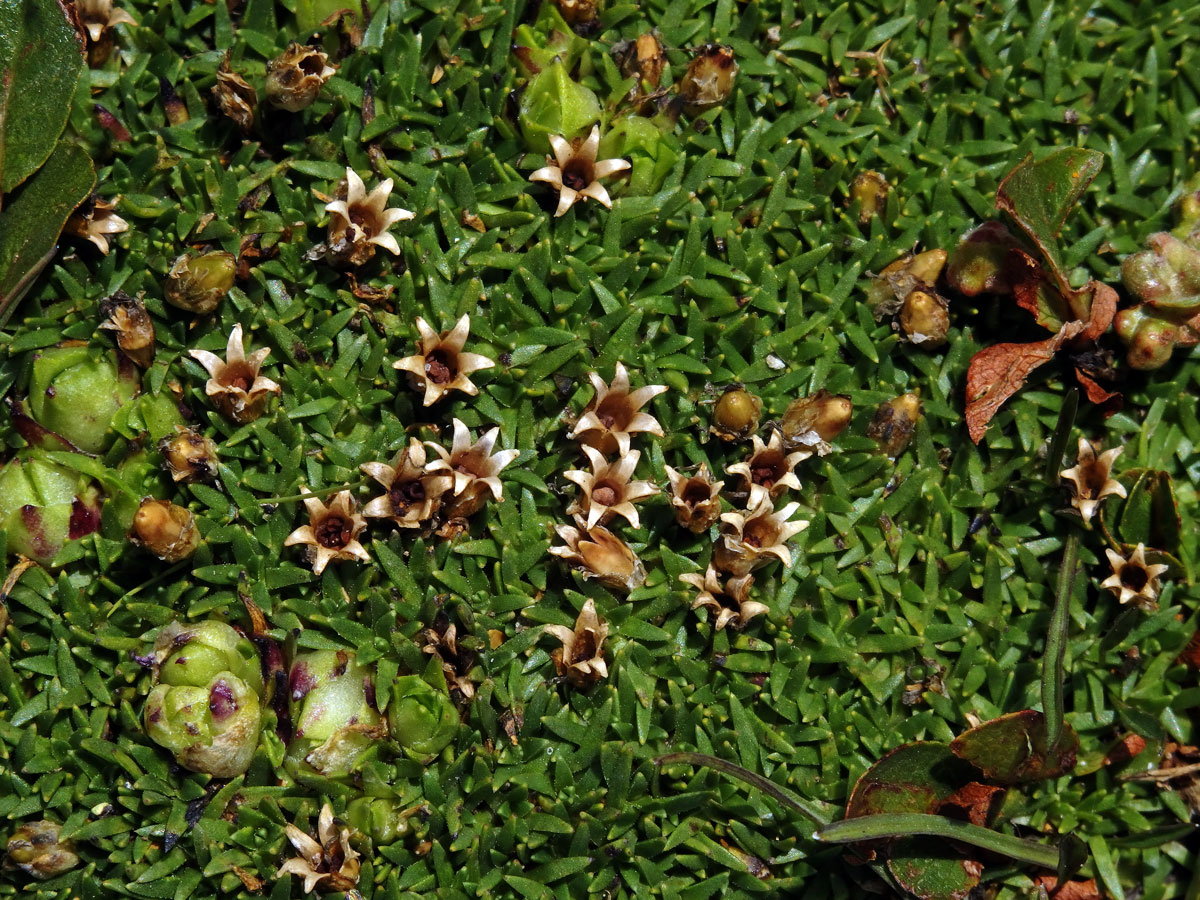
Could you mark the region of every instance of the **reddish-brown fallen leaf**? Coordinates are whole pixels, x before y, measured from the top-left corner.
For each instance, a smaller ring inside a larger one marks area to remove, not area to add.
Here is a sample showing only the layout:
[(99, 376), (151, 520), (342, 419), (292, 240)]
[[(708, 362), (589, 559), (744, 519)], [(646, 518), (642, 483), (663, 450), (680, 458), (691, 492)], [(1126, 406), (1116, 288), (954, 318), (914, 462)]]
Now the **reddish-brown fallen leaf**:
[(1188, 643), (1178, 657), (1177, 661), (1194, 669), (1200, 669), (1200, 629), (1193, 634)]
[(1022, 249), (1012, 248), (1005, 259), (1006, 275), (1011, 284), (1014, 298), (1019, 306), (1034, 316), (1039, 324), (1051, 331), (1057, 331), (1065, 321), (1073, 318), (1066, 303), (1053, 285), (1039, 262)]
[(1043, 341), (1025, 344), (1015, 343), (997, 344), (982, 350), (973, 357), (968, 369), (966, 418), (970, 437), (977, 445), (982, 438), (988, 424), (1006, 400), (1022, 387), (1030, 373), (1053, 358), (1064, 342), (1078, 335), (1085, 327), (1083, 322), (1073, 321), (1064, 324), (1054, 336)]
[(1059, 886), (1055, 875), (1039, 875), (1035, 877), (1035, 886), (1044, 887), (1052, 900), (1101, 900), (1102, 896), (1094, 879), (1068, 881)]
[(1103, 762), (1105, 766), (1123, 765), (1138, 755), (1145, 749), (1147, 744), (1146, 740), (1136, 733), (1128, 733), (1119, 739), (1107, 752)]
[(999, 799), (997, 795), (1003, 796), (1005, 788), (994, 785), (987, 785), (973, 781), (959, 789), (942, 803), (938, 812), (944, 815), (954, 812), (965, 814), (966, 820), (975, 825), (986, 827), (990, 821), (992, 809)]
[(1111, 286), (1094, 280), (1090, 285), (1092, 291), (1089, 317), (1086, 328), (1081, 334), (1081, 338), (1092, 341), (1098, 339), (1110, 326), (1116, 314), (1118, 302), (1117, 292)]
[(1101, 408), (1106, 417), (1114, 414), (1120, 410), (1123, 404), (1123, 395), (1119, 392), (1105, 389), (1081, 368), (1076, 365), (1075, 372), (1077, 379), (1085, 391), (1088, 401)]

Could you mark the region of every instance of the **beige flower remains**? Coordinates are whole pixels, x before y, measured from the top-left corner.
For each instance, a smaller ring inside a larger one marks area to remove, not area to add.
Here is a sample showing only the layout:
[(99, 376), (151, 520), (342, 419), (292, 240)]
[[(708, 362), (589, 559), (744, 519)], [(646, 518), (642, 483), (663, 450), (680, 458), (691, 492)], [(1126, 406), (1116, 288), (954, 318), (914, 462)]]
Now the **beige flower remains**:
[(413, 212), (400, 208), (386, 208), (393, 185), (393, 179), (385, 179), (368, 194), (362, 180), (352, 168), (347, 167), (344, 191), (339, 190), (338, 198), (323, 207), (331, 214), (328, 229), (327, 251), (331, 258), (340, 265), (361, 266), (373, 257), (376, 246), (382, 247), (394, 255), (400, 255), (400, 247), (389, 229), (396, 223), (414, 218)]
[(475, 663), (476, 655), (474, 651), (459, 645), (457, 638), (457, 628), (455, 624), (444, 619), (434, 623), (434, 627), (425, 629), (420, 635), (423, 642), (422, 652), (438, 659), (450, 689), (459, 691), (465, 700), (469, 700), (475, 696), (474, 683), (470, 676), (470, 672)]
[(495, 361), (479, 354), (463, 352), (463, 348), (470, 331), (470, 317), (463, 314), (452, 330), (439, 334), (419, 315), (416, 319), (416, 325), (420, 334), (418, 354), (400, 359), (392, 364), (395, 369), (407, 372), (413, 387), (424, 389), (423, 406), (431, 406), (451, 390), (459, 390), (471, 396), (478, 395), (479, 389), (468, 377), (473, 372), (494, 367)]
[(549, 553), (561, 558), (588, 580), (592, 579), (617, 592), (628, 593), (645, 584), (646, 573), (643, 563), (626, 543), (600, 524), (588, 529), (582, 519), (576, 518), (578, 527), (567, 525), (556, 525), (555, 530), (566, 546), (551, 547)]
[(564, 472), (562, 476), (580, 486), (581, 493), (567, 509), (567, 514), (585, 517), (587, 528), (606, 523), (616, 516), (624, 517), (633, 528), (641, 527), (635, 503), (658, 492), (651, 482), (630, 480), (640, 458), (640, 451), (629, 451), (610, 463), (599, 451), (585, 444), (583, 449), (590, 461), (593, 471), (573, 470)]
[(596, 392), (571, 432), (571, 437), (592, 445), (604, 453), (618, 452), (622, 456), (629, 452), (631, 435), (642, 432), (662, 437), (664, 433), (658, 421), (652, 416), (639, 410), (654, 397), (667, 391), (668, 387), (660, 385), (645, 386), (631, 392), (628, 371), (622, 363), (617, 362), (612, 383), (607, 385), (595, 371), (587, 374)]
[(804, 530), (809, 524), (806, 520), (788, 521), (800, 505), (792, 502), (775, 512), (770, 499), (764, 498), (754, 507), (742, 512), (722, 513), (722, 533), (715, 546), (713, 560), (719, 570), (735, 575), (744, 575), (776, 558), (785, 565), (791, 565), (791, 552), (785, 544), (796, 534)]
[(426, 442), (426, 446), (436, 452), (440, 458), (432, 461), (425, 467), (428, 474), (445, 473), (453, 477), (453, 499), (446, 504), (444, 512), (447, 519), (467, 518), (485, 505), (489, 493), (498, 503), (504, 499), (499, 473), (520, 455), (520, 451), (515, 449), (492, 453), (500, 428), (494, 427), (472, 444), (470, 434), (464, 423), (455, 417), (453, 421), (453, 439), (450, 451), (433, 442)]
[(358, 884), (360, 870), (359, 853), (351, 847), (350, 840), (354, 832), (347, 828), (336, 829), (330, 804), (325, 802), (318, 816), (318, 841), (290, 823), (286, 827), (287, 838), (300, 855), (285, 862), (276, 873), (276, 877), (290, 873), (304, 878), (304, 892), (311, 893), (319, 884), (322, 893), (349, 891)]
[(228, 51), (216, 74), (217, 81), (211, 92), (221, 112), (237, 124), (242, 131), (249, 132), (253, 127), (255, 111), (258, 102), (257, 93), (251, 85), (231, 68)]
[(608, 625), (597, 613), (593, 599), (588, 599), (581, 610), (573, 628), (559, 625), (546, 625), (545, 631), (560, 640), (563, 646), (553, 651), (551, 655), (559, 675), (564, 676), (575, 686), (581, 688), (590, 686), (608, 674), (603, 652), (603, 644), (608, 634)]
[(563, 136), (551, 135), (549, 139), (554, 153), (555, 163), (547, 156), (547, 166), (537, 170), (528, 177), (530, 181), (548, 183), (559, 192), (559, 201), (555, 216), (563, 216), (570, 207), (583, 198), (591, 198), (611, 209), (612, 203), (607, 191), (597, 180), (631, 168), (630, 162), (620, 159), (596, 160), (600, 138), (598, 126), (594, 126), (586, 140), (578, 138), (569, 142)]
[(1079, 511), (1085, 522), (1091, 520), (1104, 496), (1114, 495), (1124, 498), (1128, 495), (1124, 486), (1111, 477), (1112, 466), (1124, 447), (1113, 448), (1097, 456), (1095, 447), (1084, 438), (1080, 438), (1076, 466), (1061, 472), (1059, 477), (1072, 483), (1072, 504)]
[(102, 254), (107, 255), (110, 249), (109, 236), (129, 231), (129, 223), (115, 212), (115, 203), (93, 195), (90, 199), (84, 202), (70, 217), (64, 227), (65, 233), (84, 239), (92, 243)]
[(448, 474), (431, 473), (427, 469), (427, 457), (425, 448), (416, 438), (411, 438), (409, 446), (396, 454), (389, 464), (374, 462), (363, 463), (359, 468), (384, 487), (387, 493), (368, 502), (363, 509), (363, 515), (370, 518), (388, 518), (401, 528), (418, 528), (431, 520), (441, 504), (442, 495), (453, 486), (453, 478)]
[(117, 24), (138, 25), (129, 13), (114, 6), (113, 0), (75, 0), (75, 6), (81, 22), (84, 26), (91, 42), (95, 43), (100, 41), (104, 33)]
[(752, 454), (747, 460), (728, 466), (725, 472), (739, 477), (741, 491), (749, 493), (748, 507), (756, 507), (765, 499), (775, 499), (788, 489), (799, 490), (801, 485), (794, 471), (795, 465), (813, 455), (809, 450), (798, 450), (788, 453), (784, 450), (781, 433), (775, 430), (766, 445), (757, 434), (752, 437)]
[(703, 607), (710, 609), (714, 628), (719, 631), (728, 626), (738, 629), (743, 628), (753, 617), (769, 612), (769, 607), (760, 602), (749, 599), (749, 594), (754, 578), (749, 574), (731, 577), (722, 582), (721, 573), (710, 564), (704, 574), (692, 573), (680, 575), (680, 580), (696, 588), (699, 593), (692, 605), (692, 610)]
[(1122, 605), (1132, 603), (1142, 610), (1150, 611), (1155, 610), (1162, 587), (1160, 576), (1167, 572), (1169, 566), (1162, 564), (1148, 564), (1145, 557), (1145, 546), (1140, 542), (1128, 558), (1110, 549), (1105, 551), (1113, 572), (1100, 586), (1112, 592)]
[(196, 348), (189, 352), (211, 375), (204, 390), (221, 413), (239, 425), (256, 420), (264, 413), (269, 393), (281, 393), (280, 385), (260, 374), (262, 363), (270, 353), (270, 348), (260, 348), (247, 357), (244, 350), (242, 326), (238, 323), (230, 332), (224, 361), (214, 353)]
[(678, 524), (697, 534), (707, 530), (719, 517), (721, 508), (719, 492), (724, 485), (723, 481), (713, 481), (707, 464), (702, 464), (696, 474), (689, 477), (668, 466), (664, 467), (669, 479), (672, 492), (670, 500)]
[(308, 496), (303, 500), (311, 522), (294, 530), (284, 541), (284, 546), (305, 545), (315, 575), (320, 575), (331, 561), (353, 559), (365, 562), (371, 558), (356, 538), (366, 527), (366, 519), (356, 512), (356, 503), (349, 490), (342, 490), (334, 495), (328, 507), (318, 497)]

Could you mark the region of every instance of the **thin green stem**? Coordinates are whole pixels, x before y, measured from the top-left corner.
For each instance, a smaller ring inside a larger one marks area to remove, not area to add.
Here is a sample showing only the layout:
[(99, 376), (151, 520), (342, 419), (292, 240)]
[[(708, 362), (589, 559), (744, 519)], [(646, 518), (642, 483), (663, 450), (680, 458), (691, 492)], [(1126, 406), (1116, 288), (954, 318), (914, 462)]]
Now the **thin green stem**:
[(1056, 848), (1004, 834), (976, 825), (935, 815), (915, 813), (871, 815), (842, 820), (826, 826), (815, 833), (816, 840), (833, 843), (846, 843), (877, 839), (925, 835), (955, 840), (1050, 870), (1058, 870), (1059, 853)]
[(345, 490), (352, 490), (370, 484), (371, 478), (365, 478), (360, 481), (310, 491), (300, 494), (289, 496), (267, 498), (256, 501), (259, 506), (298, 501), (313, 497), (320, 498)]
[(1060, 469), (1070, 434), (1073, 428), (1079, 403), (1079, 392), (1077, 388), (1071, 388), (1064, 397), (1055, 429), (1052, 434), (1046, 460), (1045, 479), (1052, 484), (1058, 484)]
[(817, 826), (826, 826), (831, 820), (831, 816), (814, 803), (803, 799), (793, 792), (757, 774), (722, 759), (704, 754), (687, 752), (680, 752), (662, 756), (654, 760), (655, 764), (662, 766), (675, 763), (681, 763), (697, 766), (706, 766), (729, 775), (755, 787), (774, 798), (782, 804), (802, 814)]
[(1064, 722), (1064, 661), (1069, 625), (1069, 611), (1078, 565), (1079, 535), (1073, 528), (1065, 541), (1056, 592), (1055, 601), (1046, 641), (1042, 678), (1042, 703), (1046, 724), (1046, 741), (1048, 750), (1052, 750), (1057, 744), (1062, 734)]

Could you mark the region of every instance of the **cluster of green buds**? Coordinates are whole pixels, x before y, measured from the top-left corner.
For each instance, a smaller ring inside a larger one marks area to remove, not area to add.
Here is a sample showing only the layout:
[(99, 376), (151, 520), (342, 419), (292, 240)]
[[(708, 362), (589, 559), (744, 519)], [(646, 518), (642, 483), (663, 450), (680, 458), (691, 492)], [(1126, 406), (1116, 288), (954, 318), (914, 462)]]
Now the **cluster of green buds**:
[(441, 686), (436, 685), (417, 675), (400, 676), (393, 683), (387, 710), (387, 718), (390, 736), (409, 755), (415, 758), (425, 759), (440, 753), (453, 739), (459, 729), (459, 714), (446, 688), (440, 667), (435, 665), (430, 668), (435, 680), (441, 680)]
[(293, 735), (285, 763), (294, 774), (312, 770), (331, 779), (348, 776), (365, 761), (365, 756), (387, 733), (386, 726), (375, 705), (374, 667), (359, 663), (352, 652), (327, 650), (301, 654), (294, 659), (289, 672), (288, 683)]
[(1147, 249), (1126, 257), (1121, 267), (1124, 285), (1140, 303), (1118, 313), (1114, 321), (1115, 331), (1128, 349), (1127, 360), (1133, 368), (1146, 370), (1159, 368), (1167, 362), (1176, 346), (1189, 347), (1200, 341), (1200, 230), (1182, 240), (1166, 232), (1155, 233), (1147, 239)]
[(178, 763), (188, 769), (227, 779), (243, 773), (249, 768), (257, 746), (262, 724), (261, 700), (264, 686), (259, 658), (252, 642), (227, 624), (212, 620), (193, 625), (171, 624), (159, 631), (152, 656), (138, 660), (153, 667), (158, 682), (148, 697), (143, 711), (147, 736), (174, 754)]

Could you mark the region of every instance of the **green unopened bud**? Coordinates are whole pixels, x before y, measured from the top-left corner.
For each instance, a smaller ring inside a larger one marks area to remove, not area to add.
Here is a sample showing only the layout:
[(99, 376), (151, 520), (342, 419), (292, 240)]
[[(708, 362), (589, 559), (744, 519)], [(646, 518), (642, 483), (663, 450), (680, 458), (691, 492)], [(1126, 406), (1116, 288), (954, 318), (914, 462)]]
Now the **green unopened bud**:
[(214, 620), (186, 625), (177, 621), (165, 626), (156, 637), (154, 652), (154, 663), (158, 680), (162, 683), (173, 686), (204, 686), (223, 673), (232, 673), (259, 694), (264, 690), (259, 657), (252, 642), (228, 624)]
[(881, 173), (871, 170), (855, 176), (850, 186), (849, 195), (850, 200), (859, 204), (858, 216), (860, 224), (867, 224), (873, 218), (881, 214), (885, 210), (889, 187), (888, 183)]
[(762, 409), (762, 400), (742, 388), (735, 386), (725, 391), (715, 404), (713, 411), (711, 431), (724, 441), (730, 442), (746, 438), (757, 431)]
[(451, 742), (456, 734), (460, 723), (457, 709), (446, 691), (436, 689), (416, 674), (398, 677), (393, 684), (387, 714), (390, 736), (407, 752), (414, 756), (425, 757), (437, 754)]
[(164, 284), (165, 299), (174, 306), (194, 313), (205, 314), (213, 312), (233, 286), (236, 270), (236, 258), (231, 252), (215, 251), (202, 255), (185, 253), (175, 260)]
[(347, 807), (345, 817), (346, 821), (357, 830), (371, 838), (377, 847), (387, 846), (410, 835), (413, 831), (412, 817), (425, 808), (420, 805), (403, 810), (398, 808), (398, 804), (391, 799), (379, 797), (360, 797), (350, 802)]
[(640, 116), (630, 115), (617, 118), (601, 140), (597, 156), (602, 159), (629, 159), (632, 167), (625, 193), (635, 196), (652, 194), (657, 191), (680, 157), (680, 149), (677, 139), (671, 134), (664, 132), (650, 119)]
[(530, 151), (541, 153), (550, 152), (549, 135), (561, 135), (568, 139), (579, 134), (601, 118), (602, 109), (599, 99), (590, 89), (573, 81), (563, 63), (554, 63), (543, 70), (529, 82), (521, 98), (518, 121)]
[(37, 880), (46, 880), (66, 872), (78, 865), (80, 861), (71, 842), (60, 840), (61, 825), (46, 819), (22, 824), (8, 839), (5, 860), (6, 864), (19, 869)]
[(261, 708), (258, 694), (245, 682), (230, 672), (222, 672), (202, 687), (160, 684), (153, 689), (146, 702), (144, 713), (145, 727), (150, 738), (173, 753), (178, 763), (188, 769), (222, 778), (231, 778), (248, 770), (256, 748), (261, 728)]
[(127, 362), (120, 367), (112, 351), (98, 354), (86, 346), (64, 346), (39, 351), (34, 355), (30, 371), (28, 402), (32, 417), (38, 424), (60, 436), (82, 451), (95, 454), (107, 449), (113, 438), (111, 426), (117, 412), (138, 393), (140, 381), (136, 368)]
[(148, 551), (166, 562), (178, 562), (191, 556), (199, 546), (200, 538), (193, 514), (187, 509), (169, 502), (148, 497), (142, 501), (134, 516), (132, 534), (133, 539)]
[(328, 64), (328, 56), (319, 50), (292, 41), (284, 53), (267, 63), (265, 89), (266, 100), (273, 106), (292, 112), (297, 112), (309, 106), (317, 99), (322, 85), (336, 73), (336, 69)]
[(301, 768), (304, 763), (327, 777), (343, 777), (354, 771), (367, 751), (386, 734), (386, 728), (375, 706), (374, 672), (372, 667), (359, 664), (351, 653), (344, 651), (318, 651), (297, 656), (289, 673), (289, 696), (294, 734), (287, 758), (293, 768)]
[(100, 524), (100, 493), (87, 478), (68, 468), (34, 458), (12, 460), (0, 468), (0, 527), (6, 531), (8, 552), (23, 554), (43, 564), (49, 564), (69, 540), (80, 538), (97, 530)]
[(684, 100), (686, 109), (691, 113), (701, 112), (724, 103), (732, 92), (738, 71), (738, 66), (731, 47), (708, 43), (698, 50), (679, 85), (679, 92)]

